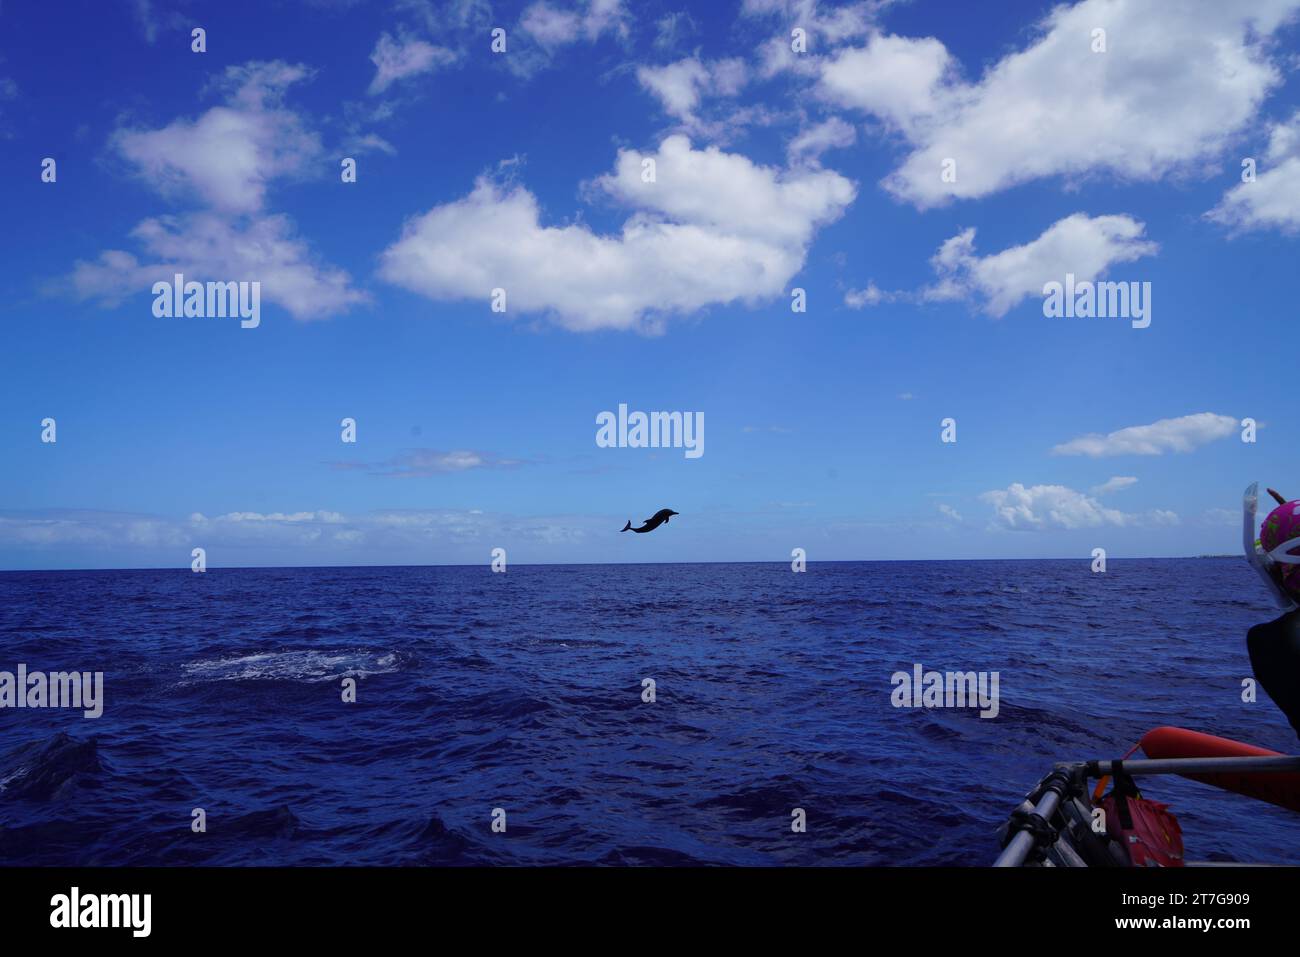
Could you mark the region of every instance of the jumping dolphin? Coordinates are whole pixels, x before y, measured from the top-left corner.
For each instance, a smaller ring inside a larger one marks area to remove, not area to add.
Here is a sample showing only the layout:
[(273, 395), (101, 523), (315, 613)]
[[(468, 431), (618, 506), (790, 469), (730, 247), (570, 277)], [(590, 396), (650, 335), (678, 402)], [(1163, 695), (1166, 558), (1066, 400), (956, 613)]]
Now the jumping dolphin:
[(653, 530), (662, 524), (666, 524), (672, 516), (681, 514), (670, 509), (665, 508), (658, 511), (651, 518), (647, 519), (641, 527), (634, 528), (629, 520), (622, 531), (632, 530), (636, 533), (645, 533)]

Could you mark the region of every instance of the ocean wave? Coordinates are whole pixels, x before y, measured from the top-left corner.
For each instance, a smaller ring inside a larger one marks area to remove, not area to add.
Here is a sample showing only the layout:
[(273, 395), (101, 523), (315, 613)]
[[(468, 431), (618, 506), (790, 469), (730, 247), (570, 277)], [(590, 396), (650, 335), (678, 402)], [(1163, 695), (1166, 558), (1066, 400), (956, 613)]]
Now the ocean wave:
[(20, 746), (0, 757), (0, 796), (6, 799), (45, 800), (63, 795), (76, 786), (88, 783), (102, 770), (96, 737), (78, 741), (62, 731), (47, 740)]
[(256, 681), (281, 680), (314, 682), (338, 680), (344, 677), (366, 677), (398, 671), (398, 655), (394, 652), (359, 653), (346, 651), (326, 652), (312, 650), (262, 653), (225, 658), (206, 659), (182, 665), (182, 672), (188, 681)]

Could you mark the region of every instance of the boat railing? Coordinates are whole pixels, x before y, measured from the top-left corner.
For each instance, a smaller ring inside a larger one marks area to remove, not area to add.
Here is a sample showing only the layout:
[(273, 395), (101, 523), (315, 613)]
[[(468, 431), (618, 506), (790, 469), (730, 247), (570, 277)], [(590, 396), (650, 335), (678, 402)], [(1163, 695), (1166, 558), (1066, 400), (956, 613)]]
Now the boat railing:
[(1211, 757), (1156, 759), (1100, 760), (1058, 763), (1053, 771), (1013, 815), (1010, 837), (993, 867), (1021, 867), (1036, 848), (1055, 837), (1055, 829), (1050, 823), (1065, 796), (1082, 792), (1088, 779), (1124, 774), (1130, 776), (1169, 774), (1188, 775), (1234, 773), (1300, 773), (1300, 756), (1273, 756)]
[(1084, 768), (1088, 777), (1093, 778), (1115, 775), (1118, 771), (1128, 775), (1228, 773), (1271, 773), (1300, 772), (1300, 756), (1279, 755), (1273, 756), (1213, 757), (1156, 759), (1135, 759), (1057, 764), (1057, 768), (1067, 769), (1080, 766)]

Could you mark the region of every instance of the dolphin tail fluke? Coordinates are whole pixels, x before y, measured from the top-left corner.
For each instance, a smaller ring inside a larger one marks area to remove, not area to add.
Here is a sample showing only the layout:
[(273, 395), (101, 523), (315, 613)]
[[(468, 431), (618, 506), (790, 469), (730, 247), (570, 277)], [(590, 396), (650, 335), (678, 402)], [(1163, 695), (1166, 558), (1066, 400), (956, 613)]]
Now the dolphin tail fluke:
[(629, 520), (625, 526), (621, 531), (625, 531), (630, 530), (632, 526), (630, 520)]

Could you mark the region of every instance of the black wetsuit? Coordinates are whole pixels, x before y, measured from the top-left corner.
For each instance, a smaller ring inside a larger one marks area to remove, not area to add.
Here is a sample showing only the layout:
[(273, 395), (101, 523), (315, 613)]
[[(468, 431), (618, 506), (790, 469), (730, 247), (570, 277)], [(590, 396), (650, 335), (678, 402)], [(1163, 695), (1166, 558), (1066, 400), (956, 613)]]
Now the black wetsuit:
[(1273, 621), (1252, 627), (1248, 632), (1247, 641), (1252, 668), (1259, 683), (1287, 717), (1300, 737), (1300, 610), (1293, 610)]

